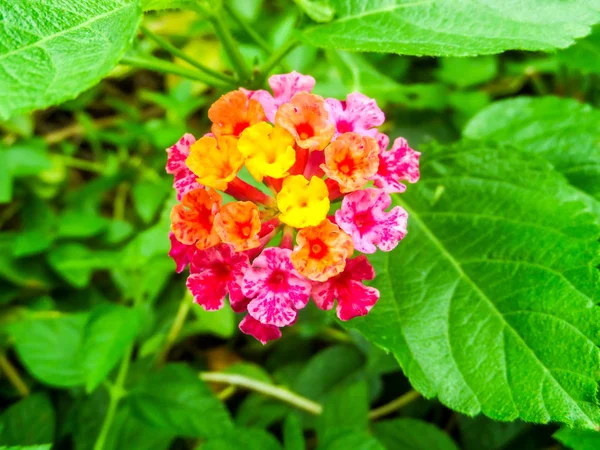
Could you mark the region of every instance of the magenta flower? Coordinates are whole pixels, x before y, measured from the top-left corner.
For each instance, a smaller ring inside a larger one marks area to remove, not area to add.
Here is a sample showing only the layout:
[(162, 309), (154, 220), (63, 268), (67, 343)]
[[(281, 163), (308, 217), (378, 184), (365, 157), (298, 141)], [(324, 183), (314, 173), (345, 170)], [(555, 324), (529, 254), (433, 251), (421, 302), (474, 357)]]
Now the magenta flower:
[(336, 312), (340, 320), (345, 321), (349, 320), (355, 317), (366, 315), (376, 303), (379, 298), (379, 291), (375, 288), (366, 286), (361, 282), (364, 280), (372, 280), (375, 276), (375, 272), (365, 255), (361, 255), (353, 259), (348, 260), (344, 271), (338, 275), (324, 282), (313, 284), (312, 296), (315, 303), (318, 307), (324, 310), (328, 310), (332, 308), (335, 300), (337, 299), (337, 305)]
[(381, 109), (377, 106), (376, 101), (358, 92), (354, 92), (347, 95), (346, 101), (341, 101), (333, 98), (329, 98), (325, 100), (327, 110), (329, 114), (329, 121), (337, 127), (334, 139), (339, 135), (348, 132), (354, 132), (375, 138), (379, 134), (376, 128), (382, 124), (385, 120), (385, 116)]
[(223, 306), (225, 297), (228, 293), (233, 306), (245, 301), (241, 288), (241, 284), (244, 274), (249, 268), (248, 256), (244, 253), (236, 252), (229, 244), (220, 244), (205, 250), (197, 251), (191, 261), (190, 272), (186, 285), (194, 297), (194, 301), (208, 311), (220, 310)]
[(356, 250), (367, 254), (375, 253), (377, 247), (383, 251), (390, 251), (394, 249), (402, 238), (406, 235), (408, 215), (406, 211), (398, 205), (388, 212), (384, 211), (392, 204), (390, 195), (377, 189), (370, 188), (364, 190), (352, 192), (343, 199), (342, 206), (335, 214), (336, 223), (343, 230), (351, 236)]
[(419, 161), (420, 153), (415, 151), (409, 147), (407, 141), (402, 138), (397, 138), (389, 151), (386, 151), (385, 139), (380, 139), (379, 164), (378, 171), (372, 179), (376, 187), (382, 188), (386, 193), (400, 193), (405, 192), (407, 186), (399, 182), (405, 180), (411, 183), (417, 182), (420, 176), (419, 169)]
[(197, 250), (197, 247), (194, 245), (190, 245), (184, 244), (178, 241), (175, 236), (173, 232), (169, 232), (169, 237), (171, 245), (171, 248), (169, 252), (169, 256), (173, 259), (176, 265), (176, 272), (181, 273), (187, 266), (191, 261), (193, 257)]
[(196, 177), (186, 165), (186, 160), (190, 153), (190, 146), (196, 142), (195, 137), (191, 134), (187, 133), (176, 143), (171, 147), (167, 149), (168, 157), (167, 156), (166, 172), (174, 176), (174, 181), (173, 185), (177, 194), (177, 199), (179, 202), (188, 191), (203, 187), (196, 181)]
[(266, 116), (269, 122), (275, 123), (275, 115), (279, 107), (284, 103), (288, 103), (295, 94), (302, 91), (310, 93), (315, 85), (315, 79), (311, 76), (301, 74), (293, 70), (290, 74), (275, 75), (271, 76), (268, 81), (274, 95), (265, 90), (250, 91), (244, 90), (248, 97), (257, 100), (263, 107)]
[(305, 307), (309, 299), (311, 290), (311, 282), (296, 272), (290, 259), (291, 253), (289, 249), (271, 247), (266, 249), (256, 258), (244, 277), (242, 288), (244, 295), (252, 299), (248, 305), (248, 312), (253, 318), (266, 325), (272, 325), (280, 327), (292, 324), (296, 320), (297, 311)]
[(239, 329), (244, 333), (252, 336), (264, 345), (269, 341), (279, 339), (282, 333), (279, 328), (273, 325), (266, 325), (253, 318), (252, 316), (248, 314), (244, 318), (239, 325)]

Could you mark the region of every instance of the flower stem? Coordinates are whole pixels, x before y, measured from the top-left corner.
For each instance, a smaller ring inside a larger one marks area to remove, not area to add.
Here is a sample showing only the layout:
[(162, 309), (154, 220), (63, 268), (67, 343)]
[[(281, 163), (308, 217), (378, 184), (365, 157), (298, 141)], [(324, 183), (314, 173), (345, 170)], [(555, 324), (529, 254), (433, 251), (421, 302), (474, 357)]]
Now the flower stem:
[(277, 399), (290, 404), (300, 409), (315, 415), (320, 415), (323, 409), (321, 405), (309, 399), (283, 388), (271, 385), (242, 375), (217, 372), (201, 372), (199, 376), (203, 381), (210, 382), (222, 383), (235, 386), (243, 387)]
[(250, 81), (252, 77), (252, 74), (241, 53), (238, 44), (233, 37), (223, 18), (220, 8), (214, 10), (202, 9), (211, 23), (233, 66), (241, 82), (246, 83)]
[(153, 40), (163, 48), (175, 56), (180, 58), (201, 71), (209, 75), (219, 79), (234, 86), (236, 85), (236, 80), (232, 77), (221, 73), (203, 65), (173, 45), (167, 40), (157, 35), (143, 25), (141, 27), (142, 32), (148, 37)]
[(96, 173), (103, 173), (106, 168), (103, 164), (95, 161), (91, 161), (62, 154), (57, 153), (53, 153), (52, 157), (56, 159), (60, 159), (65, 166), (86, 171)]
[(301, 43), (298, 39), (294, 38), (288, 40), (284, 45), (274, 52), (271, 56), (259, 69), (260, 76), (257, 82), (255, 87), (261, 87), (269, 74), (273, 68), (277, 66), (283, 58), (297, 46)]
[(103, 450), (120, 401), (126, 394), (124, 388), (125, 382), (129, 368), (130, 361), (133, 351), (133, 344), (128, 347), (121, 361), (121, 362), (115, 383), (109, 388), (109, 404), (106, 415), (103, 422), (102, 427), (94, 445), (94, 450)]
[(18, 371), (8, 359), (5, 354), (0, 354), (0, 369), (6, 376), (9, 381), (21, 396), (25, 397), (29, 395), (30, 391), (28, 387), (25, 383), (20, 376)]
[(225, 192), (240, 201), (250, 201), (270, 207), (272, 207), (276, 204), (274, 199), (258, 189), (242, 180), (238, 176), (230, 182)]
[(164, 73), (178, 75), (189, 79), (203, 82), (214, 87), (229, 88), (230, 84), (210, 78), (206, 75), (198, 71), (179, 66), (173, 63), (152, 57), (140, 57), (126, 56), (121, 59), (120, 63), (123, 64)]
[(257, 45), (267, 53), (271, 53), (272, 49), (270, 45), (263, 39), (261, 35), (254, 30), (237, 12), (237, 11), (228, 4), (226, 1), (223, 5), (226, 11), (231, 17), (244, 31)]
[(415, 400), (420, 397), (420, 393), (414, 390), (412, 390), (392, 401), (380, 407), (374, 409), (370, 411), (368, 416), (370, 420), (375, 420), (402, 408)]
[(165, 362), (169, 352), (173, 344), (176, 340), (181, 331), (192, 305), (192, 301), (186, 292), (181, 301), (177, 313), (163, 345), (157, 356), (156, 363), (157, 365), (161, 365)]

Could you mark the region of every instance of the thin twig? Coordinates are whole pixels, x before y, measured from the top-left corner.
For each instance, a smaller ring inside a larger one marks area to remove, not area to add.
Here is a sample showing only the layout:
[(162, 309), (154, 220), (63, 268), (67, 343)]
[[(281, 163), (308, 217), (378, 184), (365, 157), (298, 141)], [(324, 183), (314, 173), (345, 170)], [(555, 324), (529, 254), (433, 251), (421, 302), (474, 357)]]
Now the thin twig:
[(369, 412), (369, 420), (375, 420), (398, 410), (420, 397), (420, 393), (414, 390), (412, 390), (407, 393), (403, 395), (380, 407), (374, 409)]
[(262, 48), (265, 52), (270, 53), (272, 52), (272, 49), (268, 42), (261, 37), (260, 34), (255, 31), (237, 12), (227, 1), (223, 5), (226, 11), (231, 17), (245, 32), (250, 38), (254, 40), (257, 45)]
[(121, 64), (128, 65), (149, 70), (181, 76), (189, 79), (203, 82), (211, 86), (223, 88), (229, 88), (231, 84), (220, 81), (208, 76), (201, 72), (177, 65), (168, 61), (153, 57), (141, 57), (125, 56), (120, 61)]
[(148, 37), (153, 40), (170, 53), (209, 75), (235, 86), (237, 84), (234, 78), (205, 66), (194, 59), (184, 52), (173, 45), (167, 40), (155, 34), (145, 26), (141, 26), (142, 32)]
[(31, 393), (28, 387), (19, 375), (18, 371), (6, 357), (4, 354), (0, 354), (0, 369), (6, 376), (10, 382), (20, 395), (24, 397), (28, 396)]
[(183, 298), (180, 304), (175, 318), (162, 347), (158, 354), (156, 361), (157, 365), (161, 365), (166, 361), (169, 351), (179, 335), (192, 305), (192, 299), (186, 294)]
[(242, 375), (217, 372), (201, 372), (199, 376), (203, 381), (210, 382), (222, 383), (241, 387), (264, 394), (290, 404), (300, 409), (315, 415), (320, 415), (323, 409), (321, 405), (309, 399), (283, 388), (271, 385)]

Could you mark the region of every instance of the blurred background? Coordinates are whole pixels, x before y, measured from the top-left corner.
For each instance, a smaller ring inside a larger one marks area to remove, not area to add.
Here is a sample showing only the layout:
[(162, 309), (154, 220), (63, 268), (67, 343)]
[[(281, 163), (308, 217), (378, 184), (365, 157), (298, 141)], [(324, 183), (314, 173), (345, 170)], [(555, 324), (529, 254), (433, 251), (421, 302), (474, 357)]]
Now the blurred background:
[[(87, 315), (108, 302), (130, 304), (140, 297), (138, 345), (131, 383), (157, 358), (185, 364), (196, 371), (224, 371), (247, 374), (267, 383), (281, 384), (310, 399), (324, 403), (343, 390), (346, 403), (338, 420), (351, 424), (353, 411), (363, 395), (374, 408), (411, 390), (396, 361), (353, 332), (340, 329), (333, 316), (316, 310), (312, 305), (301, 312), (297, 326), (285, 330), (281, 340), (265, 347), (237, 331), (238, 317), (227, 307), (213, 314), (191, 305), (185, 291), (185, 274), (177, 275), (168, 253), (169, 212), (175, 201), (171, 177), (165, 173), (166, 149), (188, 131), (198, 137), (208, 130), (207, 108), (224, 92), (178, 76), (119, 66), (106, 79), (76, 99), (50, 109), (0, 122), (0, 410), (4, 409), (0, 444), (56, 442), (55, 448), (92, 449), (107, 409), (107, 391), (69, 387), (69, 364), (75, 364), (82, 326), (76, 319), (59, 330), (35, 325), (40, 318)], [(388, 117), (382, 131), (394, 138), (404, 136), (417, 151), (433, 141), (450, 142), (458, 139), (466, 122), (493, 100), (520, 95), (555, 95), (577, 99), (596, 106), (600, 103), (599, 58), (589, 56), (589, 46), (600, 49), (598, 31), (578, 45), (554, 54), (512, 52), (472, 58), (424, 58), (328, 51), (301, 45), (287, 56), (274, 73), (296, 70), (316, 77), (316, 94), (341, 98), (355, 90), (375, 98)], [(422, 419), (447, 432), (465, 450), (559, 448), (551, 436), (558, 427), (495, 423), (485, 418), (470, 419), (450, 411), (437, 402), (415, 398), (397, 414)], [(257, 66), (286, 41), (303, 19), (293, 3), (281, 1), (239, 0), (230, 3), (235, 12), (250, 21), (264, 43), (255, 44), (234, 21), (230, 22), (248, 65)], [(239, 426), (267, 430), (277, 436), (298, 429), (313, 449), (316, 425), (313, 418), (281, 402), (262, 395), (219, 386), (217, 390)], [(143, 25), (212, 69), (228, 72), (230, 65), (209, 23), (190, 10), (146, 14)], [(150, 449), (191, 449), (200, 442), (145, 425), (126, 412), (110, 437), (113, 448)], [(17, 335), (47, 366), (34, 378), (13, 351)], [(171, 56), (140, 33), (130, 54), (153, 54), (185, 67), (187, 63)], [(15, 410), (18, 398), (30, 393), (28, 405)], [(203, 413), (192, 408), (181, 413), (192, 416)], [(375, 434), (388, 435), (384, 425)]]

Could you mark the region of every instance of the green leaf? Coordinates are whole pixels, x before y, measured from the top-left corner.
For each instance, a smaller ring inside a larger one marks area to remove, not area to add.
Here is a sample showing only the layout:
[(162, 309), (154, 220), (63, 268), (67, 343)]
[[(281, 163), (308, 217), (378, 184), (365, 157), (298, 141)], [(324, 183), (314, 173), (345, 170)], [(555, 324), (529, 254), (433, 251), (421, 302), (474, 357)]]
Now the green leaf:
[[(357, 91), (374, 98), (382, 105), (390, 102), (402, 104), (414, 109), (428, 109), (441, 110), (448, 105), (445, 98), (447, 94), (447, 88), (441, 84), (400, 84), (377, 70), (363, 55), (338, 51), (327, 51), (326, 55), (336, 73), (330, 83), (316, 83), (315, 92), (327, 97), (333, 96), (343, 97), (349, 93)], [(339, 91), (340, 79), (344, 89)]]
[(108, 219), (92, 211), (73, 209), (66, 209), (61, 215), (58, 220), (58, 236), (62, 238), (85, 238), (97, 235), (103, 231), (109, 223)]
[(209, 440), (197, 450), (218, 450), (233, 449), (256, 450), (281, 450), (282, 448), (278, 441), (269, 433), (263, 430), (257, 429), (240, 427), (219, 438)]
[(528, 152), (544, 157), (577, 188), (600, 200), (600, 141), (597, 136), (600, 125), (600, 112), (588, 105), (581, 104), (574, 100), (555, 97), (533, 98), (522, 97), (497, 102), (478, 113), (467, 125), (464, 130), (464, 135), (469, 138), (490, 140), (516, 146)]
[(349, 432), (347, 430), (343, 431), (339, 431), (326, 440), (319, 443), (317, 450), (386, 450), (386, 448), (375, 438), (371, 436), (366, 432), (360, 431)]
[(306, 364), (296, 379), (292, 390), (313, 400), (323, 400), (335, 386), (341, 386), (346, 385), (352, 382), (352, 378), (364, 365), (364, 359), (362, 354), (358, 350), (353, 347), (340, 345), (327, 348), (316, 355)]
[(287, 416), (284, 421), (282, 429), (284, 446), (285, 450), (306, 450), (306, 444), (301, 424), (297, 414), (292, 413)]
[[(37, 139), (32, 139), (13, 144), (9, 149), (5, 150), (8, 159), (6, 167), (13, 177), (22, 177), (36, 175), (43, 171), (51, 168), (52, 164), (47, 153), (47, 146), (44, 141)], [(0, 68), (2, 64), (2, 56), (0, 52)], [(2, 111), (2, 106), (0, 106), (0, 116)], [(2, 94), (0, 87), (0, 99)], [(0, 7), (3, 5), (0, 0)], [(0, 73), (0, 80), (2, 75)]]
[(596, 345), (600, 340), (600, 310), (596, 305), (598, 297), (598, 228), (595, 217), (580, 200), (580, 195), (543, 160), (507, 147), (489, 147), (476, 143), (465, 144), (423, 151), (422, 180), (394, 200), (409, 212), (408, 235), (394, 252), (374, 254), (372, 258), (377, 274), (375, 285), (381, 290), (381, 300), (368, 316), (347, 323), (382, 348), (394, 353), (413, 386), (427, 398), (436, 397), (450, 408), (471, 415), (482, 412), (494, 420), (523, 420), (540, 423), (555, 421), (593, 429), (600, 421), (596, 397), (600, 352)]
[(494, 56), (483, 56), (476, 58), (444, 58), (440, 59), (440, 67), (435, 73), (437, 78), (443, 82), (457, 87), (462, 89), (484, 83), (491, 80), (497, 75), (498, 69), (498, 59)]
[(54, 409), (48, 397), (45, 393), (35, 393), (8, 407), (0, 418), (0, 444), (7, 445), (32, 445), (50, 442), (54, 441), (55, 415)]
[(580, 430), (563, 427), (552, 436), (567, 447), (576, 450), (597, 450), (600, 446), (600, 431), (584, 430)]
[(168, 9), (190, 9), (195, 5), (196, 1), (194, 0), (141, 0), (141, 4), (143, 11), (163, 10)]
[(218, 436), (233, 428), (229, 415), (221, 403), (191, 368), (183, 365), (171, 364), (157, 372), (148, 374), (131, 392), (129, 400), (136, 415), (152, 426), (180, 436), (206, 438)]
[(114, 304), (104, 304), (92, 310), (85, 327), (83, 340), (80, 351), (81, 364), (84, 372), (85, 389), (89, 392), (93, 391), (106, 377), (121, 358), (128, 346), (132, 344), (140, 327), (140, 321), (138, 313), (133, 309)]
[(498, 450), (506, 448), (508, 444), (516, 438), (526, 430), (528, 426), (526, 423), (520, 421), (510, 422), (501, 422), (493, 421), (481, 415), (471, 418), (461, 415), (458, 418), (462, 446), (466, 450), (479, 450), (483, 448), (487, 450)]
[[(208, 333), (225, 338), (232, 337), (235, 333), (237, 328), (235, 314), (231, 308), (227, 305), (218, 311), (207, 311), (195, 304), (191, 307), (196, 320), (189, 322), (183, 330), (184, 335), (191, 335), (204, 333)], [(190, 297), (190, 302), (193, 301)]]
[(326, 441), (333, 434), (338, 433), (345, 428), (348, 432), (367, 430), (368, 422), (368, 394), (366, 382), (362, 381), (348, 386), (343, 386), (333, 391), (328, 397), (324, 405), (323, 412), (317, 419), (317, 427), (319, 439)]
[(558, 60), (564, 64), (570, 69), (578, 69), (585, 73), (600, 73), (600, 27), (596, 26), (592, 33), (588, 36), (580, 40), (574, 45), (557, 53)]
[(132, 190), (133, 204), (137, 213), (145, 224), (149, 224), (159, 211), (171, 189), (171, 183), (144, 181), (142, 181), (135, 184)]
[(321, 23), (329, 22), (333, 19), (335, 12), (331, 7), (327, 5), (325, 1), (313, 0), (294, 0), (295, 3), (301, 8), (303, 12), (307, 14), (310, 18), (316, 22)]
[(13, 113), (42, 108), (73, 98), (96, 83), (116, 65), (134, 36), (141, 16), (137, 0), (86, 0), (75, 3), (68, 0), (56, 0), (49, 2), (22, 0), (0, 0), (0, 12), (4, 25), (0, 31), (0, 118), (9, 118)]
[(352, 51), (386, 52), (412, 55), (451, 56), (469, 56), (498, 53), (512, 49), (548, 51), (569, 46), (577, 38), (587, 35), (590, 31), (590, 26), (600, 21), (597, 0), (571, 1), (527, 0), (516, 3), (506, 2), (467, 0), (349, 0), (329, 0), (329, 5), (336, 10), (336, 18), (329, 23), (308, 28), (303, 31), (303, 39), (314, 46)]
[(85, 314), (59, 316), (58, 318), (39, 320), (26, 320), (15, 323), (11, 326), (9, 331), (15, 342), (15, 349), (20, 359), (29, 372), (37, 379), (46, 384), (59, 387), (69, 387), (79, 385), (84, 382), (85, 376), (81, 367), (79, 350), (82, 340), (83, 332), (87, 319)]
[(52, 444), (46, 444), (44, 445), (22, 446), (21, 445), (13, 446), (0, 446), (0, 450), (50, 450), (52, 446)]
[(373, 433), (378, 440), (388, 449), (433, 450), (458, 450), (457, 446), (451, 438), (444, 432), (432, 424), (420, 420), (405, 418), (407, 419), (384, 420), (373, 424)]
[(92, 250), (79, 243), (66, 243), (52, 249), (47, 255), (48, 261), (51, 267), (69, 283), (78, 288), (82, 288), (88, 285), (94, 270), (115, 268), (120, 262), (119, 253), (115, 252), (107, 251)]

